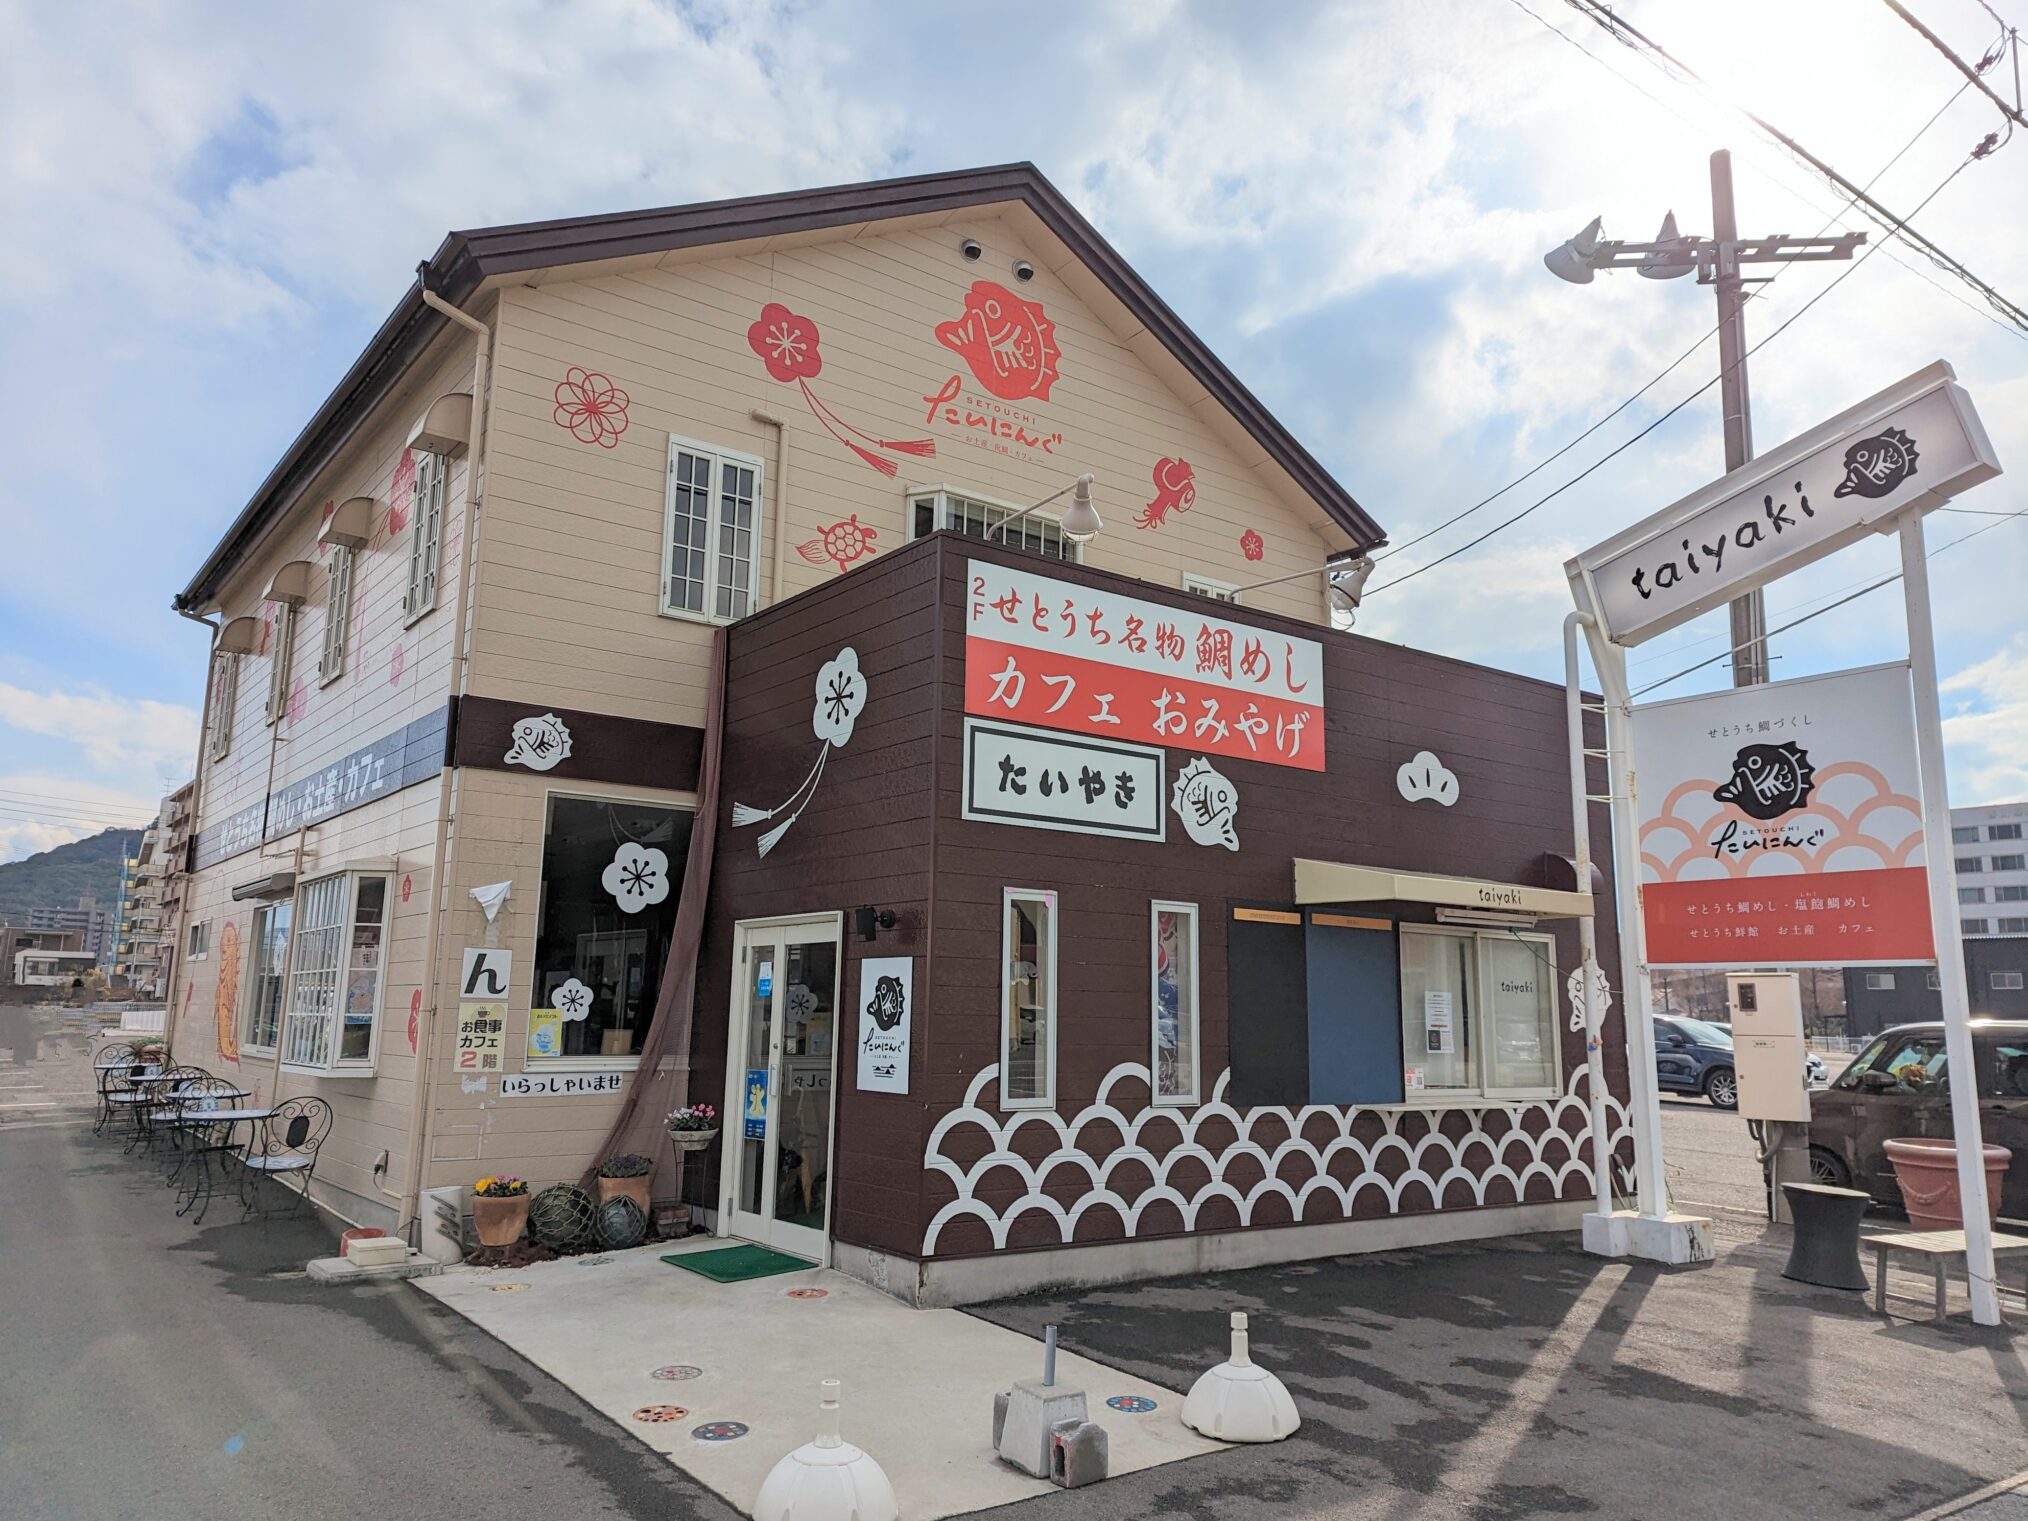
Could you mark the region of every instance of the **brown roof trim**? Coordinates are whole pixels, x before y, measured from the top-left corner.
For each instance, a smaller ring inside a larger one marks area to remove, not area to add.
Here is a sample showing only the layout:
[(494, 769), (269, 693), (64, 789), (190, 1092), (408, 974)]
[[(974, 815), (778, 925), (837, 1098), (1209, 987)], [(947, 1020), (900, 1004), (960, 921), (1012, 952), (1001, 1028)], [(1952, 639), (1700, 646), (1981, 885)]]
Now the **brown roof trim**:
[[(452, 232), (425, 267), (433, 289), (460, 305), (488, 278), (540, 269), (1016, 201), (1025, 204), (1102, 282), (1362, 550), (1385, 543), (1385, 532), (1031, 163), (1016, 164), (662, 208)], [(341, 448), (446, 320), (423, 305), (419, 285), (413, 285), (175, 601), (178, 608), (195, 607), (209, 598), (238, 558), (301, 488)]]

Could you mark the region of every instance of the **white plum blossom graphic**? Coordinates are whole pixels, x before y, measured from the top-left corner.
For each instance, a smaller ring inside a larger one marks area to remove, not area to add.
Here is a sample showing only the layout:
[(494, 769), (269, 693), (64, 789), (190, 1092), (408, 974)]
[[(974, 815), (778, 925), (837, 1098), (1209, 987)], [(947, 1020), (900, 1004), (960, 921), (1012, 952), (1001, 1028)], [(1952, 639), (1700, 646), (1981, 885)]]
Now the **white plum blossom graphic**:
[(553, 1005), (565, 1021), (582, 1021), (588, 1016), (593, 1000), (592, 990), (573, 976), (554, 990), (552, 997)]
[(829, 755), (849, 742), (868, 697), (868, 681), (860, 669), (855, 649), (847, 645), (821, 667), (815, 682), (812, 730), (823, 745), (809, 773), (792, 793), (778, 806), (764, 810), (734, 801), (731, 820), (733, 827), (743, 827), (787, 815), (758, 838), (757, 853), (764, 858), (788, 831), (813, 798)]
[(655, 847), (644, 847), (630, 841), (621, 844), (614, 859), (604, 870), (601, 880), (606, 891), (612, 895), (623, 912), (631, 914), (666, 900), (670, 889), (667, 855)]

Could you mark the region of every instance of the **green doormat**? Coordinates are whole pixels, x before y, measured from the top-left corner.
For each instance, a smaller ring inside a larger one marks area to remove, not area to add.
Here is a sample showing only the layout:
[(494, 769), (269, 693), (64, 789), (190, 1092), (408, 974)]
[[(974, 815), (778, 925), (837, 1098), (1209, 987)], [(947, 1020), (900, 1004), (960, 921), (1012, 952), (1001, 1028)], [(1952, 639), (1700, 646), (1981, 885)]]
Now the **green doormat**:
[(721, 1283), (737, 1282), (811, 1268), (817, 1264), (757, 1245), (746, 1244), (707, 1251), (665, 1255), (660, 1259), (664, 1262)]

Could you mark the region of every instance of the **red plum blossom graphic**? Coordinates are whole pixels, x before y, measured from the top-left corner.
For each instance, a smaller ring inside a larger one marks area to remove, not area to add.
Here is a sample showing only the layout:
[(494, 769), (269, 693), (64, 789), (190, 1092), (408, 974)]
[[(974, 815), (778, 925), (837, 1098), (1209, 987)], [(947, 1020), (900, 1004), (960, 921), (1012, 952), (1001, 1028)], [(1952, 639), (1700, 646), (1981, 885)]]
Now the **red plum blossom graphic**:
[(965, 298), (963, 316), (936, 326), (933, 333), (939, 343), (965, 360), (979, 384), (998, 399), (1013, 401), (1031, 398), (1046, 401), (1058, 375), (1059, 350), (1053, 323), (1039, 303), (1028, 301), (993, 281), (975, 281)]
[(1258, 562), (1264, 558), (1265, 549), (1263, 537), (1255, 529), (1248, 529), (1240, 536), (1239, 545), (1244, 558), (1250, 562)]
[(388, 528), (390, 535), (401, 533), (407, 525), (412, 499), (417, 466), (414, 451), (404, 448), (393, 474), (389, 489)]
[(399, 687), (405, 667), (405, 652), (402, 644), (396, 644), (391, 651), (389, 666), (389, 686)]
[(812, 565), (821, 565), (827, 561), (835, 562), (841, 572), (859, 559), (877, 552), (874, 543), (877, 530), (860, 524), (854, 513), (844, 521), (820, 526), (820, 538), (800, 543), (795, 546), (799, 555)]
[(1171, 512), (1187, 512), (1194, 504), (1196, 497), (1193, 468), (1186, 460), (1164, 456), (1153, 466), (1152, 475), (1155, 495), (1134, 518), (1136, 526), (1142, 528), (1160, 528)]
[(554, 390), (554, 421), (582, 442), (609, 449), (614, 448), (628, 425), (629, 396), (604, 374), (573, 366)]
[(878, 438), (846, 422), (812, 391), (809, 382), (821, 373), (820, 333), (815, 322), (777, 302), (768, 302), (747, 331), (749, 346), (775, 381), (797, 386), (811, 413), (828, 434), (877, 471), (892, 479), (897, 473), (897, 463), (884, 455), (891, 453), (933, 457), (936, 448), (932, 439), (892, 440)]

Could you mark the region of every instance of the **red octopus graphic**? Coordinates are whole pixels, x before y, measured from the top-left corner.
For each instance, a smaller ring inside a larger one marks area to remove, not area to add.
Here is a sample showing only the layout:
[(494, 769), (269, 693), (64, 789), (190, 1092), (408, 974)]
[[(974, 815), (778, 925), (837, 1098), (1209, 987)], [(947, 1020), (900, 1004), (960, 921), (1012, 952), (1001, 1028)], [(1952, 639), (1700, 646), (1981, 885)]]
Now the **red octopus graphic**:
[(572, 366), (554, 391), (554, 421), (582, 442), (608, 449), (614, 448), (628, 425), (629, 395), (603, 374)]
[(1039, 303), (1028, 301), (993, 281), (975, 281), (965, 298), (963, 317), (936, 325), (936, 341), (964, 359), (979, 384), (996, 397), (1010, 401), (1032, 398), (1046, 401), (1058, 376), (1060, 353), (1053, 324)]
[(892, 479), (897, 473), (897, 463), (880, 451), (917, 456), (934, 456), (936, 447), (932, 439), (894, 440), (880, 439), (844, 421), (812, 391), (809, 382), (821, 373), (820, 333), (816, 323), (777, 302), (768, 302), (746, 332), (750, 347), (776, 382), (796, 384), (812, 414), (827, 433), (877, 471)]
[(1257, 530), (1249, 528), (1240, 536), (1239, 545), (1244, 558), (1250, 562), (1257, 562), (1263, 559), (1265, 551), (1264, 540)]
[(1194, 504), (1196, 497), (1193, 466), (1181, 458), (1162, 457), (1151, 471), (1155, 495), (1133, 519), (1138, 528), (1160, 528), (1171, 512), (1187, 512)]
[(812, 565), (821, 565), (828, 560), (836, 563), (841, 573), (859, 559), (877, 552), (874, 542), (877, 530), (860, 524), (854, 513), (844, 521), (820, 526), (820, 538), (795, 545), (798, 554)]

